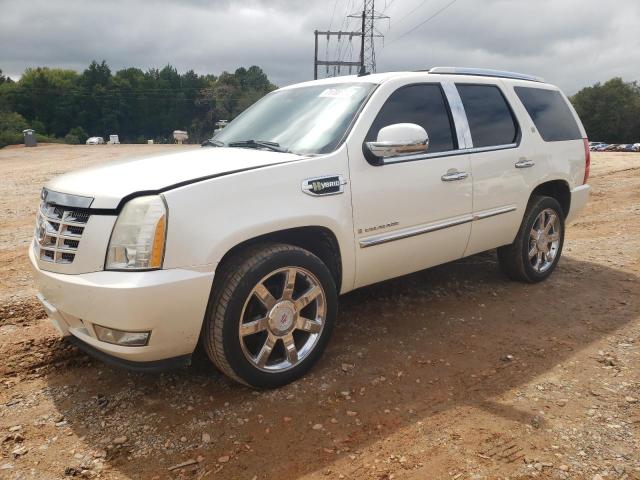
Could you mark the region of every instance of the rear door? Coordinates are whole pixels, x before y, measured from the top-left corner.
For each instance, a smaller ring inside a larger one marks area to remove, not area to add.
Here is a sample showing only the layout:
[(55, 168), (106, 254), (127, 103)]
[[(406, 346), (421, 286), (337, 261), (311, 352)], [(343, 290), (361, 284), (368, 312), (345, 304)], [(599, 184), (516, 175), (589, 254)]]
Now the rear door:
[(530, 135), (523, 135), (520, 124), (505, 94), (504, 88), (501, 82), (488, 80), (480, 83), (456, 82), (471, 134), (471, 144), (468, 149), (473, 180), (473, 220), (469, 242), (465, 252), (466, 256), (512, 242), (520, 225), (530, 190), (529, 186), (538, 174), (536, 166), (536, 146)]

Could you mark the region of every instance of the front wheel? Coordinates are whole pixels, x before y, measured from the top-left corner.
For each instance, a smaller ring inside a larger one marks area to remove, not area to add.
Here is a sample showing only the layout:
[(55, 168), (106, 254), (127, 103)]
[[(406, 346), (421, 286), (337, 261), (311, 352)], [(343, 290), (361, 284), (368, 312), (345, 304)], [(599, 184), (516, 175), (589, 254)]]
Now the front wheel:
[(251, 386), (265, 388), (281, 386), (299, 378), (317, 361), (329, 340), (337, 311), (337, 295), (335, 283), (328, 269), (320, 259), (306, 250), (291, 245), (274, 244), (251, 247), (233, 258), (222, 267), (213, 290), (203, 331), (203, 344), (208, 355), (218, 368), (233, 379)]
[(525, 213), (521, 227), (513, 243), (503, 247), (498, 248), (498, 258), (500, 266), (504, 273), (512, 279), (531, 283), (539, 282), (551, 275), (561, 256), (564, 238), (564, 215), (560, 204), (553, 197), (537, 196), (531, 199)]

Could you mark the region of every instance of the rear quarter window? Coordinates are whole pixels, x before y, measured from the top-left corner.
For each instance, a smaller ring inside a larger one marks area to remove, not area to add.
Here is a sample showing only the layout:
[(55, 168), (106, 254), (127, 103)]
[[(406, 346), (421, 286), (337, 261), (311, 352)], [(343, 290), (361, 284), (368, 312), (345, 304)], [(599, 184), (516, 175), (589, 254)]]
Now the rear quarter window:
[(534, 123), (544, 141), (549, 142), (581, 139), (582, 135), (573, 115), (566, 101), (559, 91), (528, 87), (514, 87), (515, 91)]

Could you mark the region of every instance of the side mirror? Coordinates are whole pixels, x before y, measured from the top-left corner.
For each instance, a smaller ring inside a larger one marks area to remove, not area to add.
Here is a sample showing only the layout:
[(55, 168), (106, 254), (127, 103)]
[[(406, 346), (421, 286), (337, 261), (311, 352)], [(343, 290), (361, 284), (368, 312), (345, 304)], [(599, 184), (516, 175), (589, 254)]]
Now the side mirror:
[(387, 126), (381, 129), (378, 133), (376, 141), (366, 142), (367, 149), (376, 157), (382, 159), (424, 153), (427, 151), (429, 144), (429, 138), (427, 133), (424, 128), (416, 124), (408, 123), (400, 123)]

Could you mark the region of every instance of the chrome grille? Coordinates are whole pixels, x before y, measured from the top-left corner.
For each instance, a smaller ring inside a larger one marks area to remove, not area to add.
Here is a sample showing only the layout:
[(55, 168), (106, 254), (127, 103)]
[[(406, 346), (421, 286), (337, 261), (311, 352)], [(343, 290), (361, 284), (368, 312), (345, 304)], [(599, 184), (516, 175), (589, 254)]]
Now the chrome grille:
[(85, 227), (90, 217), (89, 213), (48, 203), (42, 202), (38, 211), (35, 235), (35, 242), (38, 247), (38, 255), (41, 260), (55, 263), (68, 264), (73, 262)]

